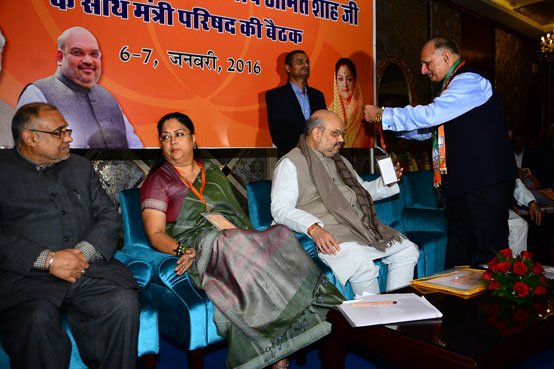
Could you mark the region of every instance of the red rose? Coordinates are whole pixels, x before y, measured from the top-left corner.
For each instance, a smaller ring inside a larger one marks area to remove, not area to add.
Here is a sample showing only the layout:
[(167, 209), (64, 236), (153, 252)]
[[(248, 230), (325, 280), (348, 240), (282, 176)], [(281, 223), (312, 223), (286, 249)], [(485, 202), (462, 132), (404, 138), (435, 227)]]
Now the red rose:
[(491, 290), (498, 290), (500, 287), (499, 281), (491, 280), (488, 286), (488, 289)]
[(507, 258), (511, 258), (513, 257), (512, 250), (508, 248), (505, 249), (501, 250), (500, 249), (499, 253), (502, 257)]
[(518, 297), (524, 297), (528, 295), (529, 293), (529, 289), (528, 285), (523, 282), (516, 282), (513, 288), (515, 292)]
[(520, 255), (522, 259), (531, 259), (533, 256), (534, 255), (530, 252), (526, 251), (522, 251)]
[(509, 262), (501, 262), (496, 265), (496, 271), (502, 273), (504, 273), (510, 271), (511, 265), (511, 263)]
[(531, 269), (533, 273), (538, 275), (539, 274), (543, 273), (544, 269), (542, 265), (538, 262), (535, 262), (532, 267), (532, 269)]
[(519, 307), (513, 312), (512, 316), (514, 320), (519, 321), (525, 321), (529, 317), (529, 313), (528, 310), (521, 307)]
[(514, 263), (513, 270), (514, 274), (521, 276), (527, 274), (528, 270), (527, 266), (523, 263), (518, 261)]
[(491, 280), (492, 278), (492, 277), (488, 271), (486, 272), (484, 272), (482, 278), (485, 280)]
[(546, 290), (545, 287), (541, 285), (537, 285), (533, 290), (534, 294), (536, 295), (540, 295), (542, 296), (546, 294)]

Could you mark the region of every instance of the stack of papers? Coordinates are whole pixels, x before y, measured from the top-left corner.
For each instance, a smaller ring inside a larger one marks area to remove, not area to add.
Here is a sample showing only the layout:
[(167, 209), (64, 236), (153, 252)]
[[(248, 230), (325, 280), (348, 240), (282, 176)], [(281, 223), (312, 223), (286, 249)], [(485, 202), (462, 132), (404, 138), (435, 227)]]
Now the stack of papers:
[(442, 313), (423, 297), (412, 293), (402, 293), (398, 294), (370, 295), (362, 296), (355, 300), (344, 301), (338, 308), (353, 327), (390, 324), (395, 323), (419, 320), (436, 319), (442, 317)]

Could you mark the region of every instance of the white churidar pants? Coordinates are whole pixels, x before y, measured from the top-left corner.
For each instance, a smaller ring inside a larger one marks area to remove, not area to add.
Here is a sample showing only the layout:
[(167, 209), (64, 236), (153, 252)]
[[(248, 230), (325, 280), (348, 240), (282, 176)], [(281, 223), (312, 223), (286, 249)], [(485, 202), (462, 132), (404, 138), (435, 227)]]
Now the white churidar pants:
[(379, 267), (373, 261), (380, 259), (387, 266), (388, 270), (387, 283), (386, 287), (387, 291), (403, 287), (409, 284), (414, 276), (414, 271), (419, 255), (418, 246), (407, 239), (400, 242), (395, 242), (383, 252), (371, 247), (354, 242), (346, 242), (340, 244), (341, 250), (335, 255), (330, 255), (319, 253), (319, 257), (330, 267), (343, 286), (349, 281), (354, 293), (360, 295), (365, 291), (376, 294), (380, 293), (378, 282)]
[(519, 255), (522, 251), (527, 250), (527, 246), (528, 226), (527, 221), (510, 209), (508, 222), (509, 228), (509, 236), (508, 241), (509, 247), (514, 255)]

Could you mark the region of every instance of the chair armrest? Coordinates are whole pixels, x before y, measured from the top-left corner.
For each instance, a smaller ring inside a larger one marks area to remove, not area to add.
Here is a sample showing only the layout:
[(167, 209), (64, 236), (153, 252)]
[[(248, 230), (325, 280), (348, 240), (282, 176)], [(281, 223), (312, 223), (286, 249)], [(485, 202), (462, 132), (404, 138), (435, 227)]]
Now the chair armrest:
[(177, 260), (176, 256), (171, 255), (160, 252), (151, 248), (132, 248), (124, 252), (134, 257), (147, 263), (154, 270), (153, 280), (155, 283), (165, 285), (166, 281), (162, 279), (162, 275), (167, 277), (168, 273), (167, 270), (168, 266), (167, 262), (173, 263), (173, 269), (175, 268)]
[(152, 281), (153, 274), (153, 270), (151, 266), (146, 262), (138, 259), (121, 251), (116, 251), (114, 257), (127, 267), (137, 282), (141, 289), (146, 289)]
[[(155, 264), (153, 283), (157, 292), (163, 290), (167, 291), (156, 296), (163, 299), (158, 307), (163, 315), (160, 319), (160, 325), (167, 336), (191, 350), (197, 349), (222, 340), (217, 332), (216, 327), (213, 323), (213, 305), (203, 290), (196, 288), (187, 272), (180, 276), (175, 273), (175, 269), (178, 257), (161, 253), (155, 250), (149, 250), (143, 255)], [(189, 327), (183, 332), (183, 327)], [(181, 335), (185, 333), (186, 339)], [(177, 326), (174, 325), (179, 322)]]

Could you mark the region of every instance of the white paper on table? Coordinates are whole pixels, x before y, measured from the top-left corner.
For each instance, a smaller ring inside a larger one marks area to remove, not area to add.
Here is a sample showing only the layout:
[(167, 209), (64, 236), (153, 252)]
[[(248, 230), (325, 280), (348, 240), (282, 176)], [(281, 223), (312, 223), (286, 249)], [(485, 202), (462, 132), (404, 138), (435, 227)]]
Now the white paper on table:
[[(367, 295), (362, 296), (356, 300), (351, 300), (343, 302), (338, 308), (353, 327), (387, 324), (420, 320), (436, 319), (442, 317), (442, 313), (436, 308), (426, 299), (413, 293), (401, 293), (397, 294)], [(387, 304), (382, 305), (380, 304), (387, 301)], [(377, 305), (370, 305), (375, 302)], [(359, 303), (369, 303), (368, 305)]]

